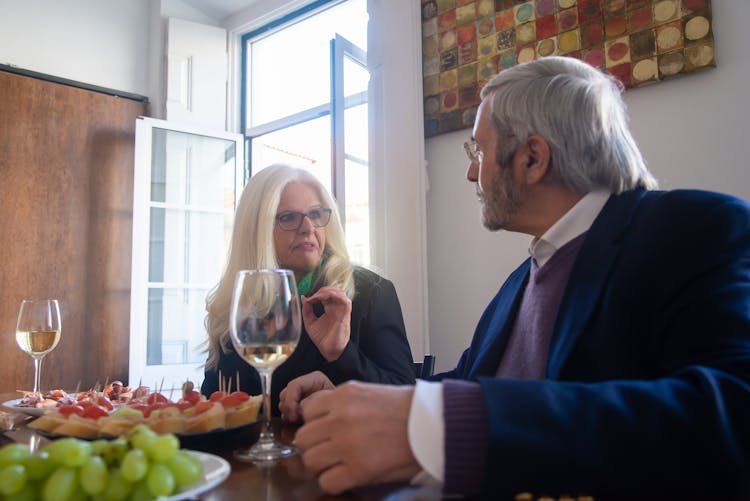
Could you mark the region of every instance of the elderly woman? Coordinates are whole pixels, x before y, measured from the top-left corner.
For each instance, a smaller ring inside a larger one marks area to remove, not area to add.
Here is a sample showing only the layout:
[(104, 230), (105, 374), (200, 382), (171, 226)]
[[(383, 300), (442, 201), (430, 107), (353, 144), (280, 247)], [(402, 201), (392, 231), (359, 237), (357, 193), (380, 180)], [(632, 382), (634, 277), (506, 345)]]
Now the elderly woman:
[(236, 272), (242, 269), (285, 268), (294, 271), (302, 301), (303, 327), (298, 346), (286, 362), (274, 370), (271, 390), (272, 412), (278, 414), (279, 393), (290, 380), (313, 371), (322, 371), (335, 385), (353, 379), (371, 382), (405, 384), (414, 382), (412, 355), (407, 340), (400, 306), (393, 284), (379, 275), (351, 264), (345, 245), (344, 234), (335, 202), (322, 185), (310, 172), (283, 165), (273, 165), (262, 170), (251, 178), (244, 190), (237, 209), (227, 266), (218, 284), (208, 295), (206, 325), (209, 336), (205, 378), (201, 390), (207, 396), (219, 389), (219, 374), (236, 389), (238, 379), (240, 389), (254, 395), (262, 391), (256, 370), (238, 356), (231, 343), (228, 323), (233, 284)]

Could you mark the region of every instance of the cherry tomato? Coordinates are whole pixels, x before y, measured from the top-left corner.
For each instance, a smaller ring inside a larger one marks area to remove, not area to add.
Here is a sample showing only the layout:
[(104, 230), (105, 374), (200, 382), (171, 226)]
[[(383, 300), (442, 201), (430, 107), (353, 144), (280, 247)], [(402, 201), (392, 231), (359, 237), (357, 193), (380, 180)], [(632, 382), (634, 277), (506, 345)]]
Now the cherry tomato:
[(114, 407), (110, 399), (104, 396), (99, 396), (96, 401), (97, 405), (98, 405), (104, 408), (109, 411), (113, 410), (115, 408)]
[(221, 400), (221, 404), (222, 404), (224, 408), (235, 407), (250, 399), (250, 396), (246, 392), (240, 391), (235, 391)]
[(146, 401), (147, 404), (152, 405), (158, 403), (167, 403), (170, 401), (167, 397), (160, 393), (156, 392), (149, 394)]
[(96, 405), (97, 404), (90, 399), (91, 398), (88, 398), (80, 400), (76, 404), (84, 408), (84, 410), (92, 406)]
[(180, 410), (180, 413), (193, 406), (194, 405), (190, 402), (182, 399), (175, 403), (169, 404), (167, 405), (170, 407), (175, 407)]
[(191, 390), (184, 395), (182, 399), (183, 400), (188, 402), (192, 405), (194, 405), (198, 403), (202, 398), (202, 396), (199, 392), (195, 390)]
[(145, 414), (146, 409), (150, 406), (142, 402), (136, 401), (132, 401), (127, 404), (127, 407), (137, 410), (138, 410)]
[(100, 417), (104, 417), (109, 415), (106, 409), (98, 405), (92, 405), (88, 407), (83, 411), (82, 417), (96, 419)]
[(69, 417), (71, 414), (82, 415), (84, 411), (84, 409), (82, 406), (74, 404), (68, 404), (62, 406), (58, 408), (58, 412), (64, 416)]
[(149, 417), (151, 413), (157, 410), (165, 408), (175, 404), (167, 400), (166, 402), (157, 402), (147, 405), (143, 411), (144, 417)]
[(228, 393), (223, 391), (217, 391), (213, 393), (209, 396), (209, 401), (214, 402), (220, 401), (225, 397), (229, 394)]
[(201, 401), (196, 404), (193, 408), (193, 415), (198, 415), (212, 408), (214, 404), (214, 402), (208, 401)]

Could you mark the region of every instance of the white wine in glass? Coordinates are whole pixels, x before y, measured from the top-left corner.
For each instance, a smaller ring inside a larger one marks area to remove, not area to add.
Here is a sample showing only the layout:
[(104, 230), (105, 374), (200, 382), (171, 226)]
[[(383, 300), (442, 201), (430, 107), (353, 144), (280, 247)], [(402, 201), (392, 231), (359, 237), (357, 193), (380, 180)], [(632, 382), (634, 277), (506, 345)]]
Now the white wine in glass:
[(57, 300), (51, 299), (43, 300), (23, 300), (20, 307), (16, 330), (16, 341), (19, 347), (34, 359), (34, 382), (33, 391), (35, 395), (41, 393), (41, 367), (42, 361), (46, 354), (53, 350), (59, 342), (61, 335), (61, 325), (59, 305)]
[(301, 312), (294, 273), (289, 270), (275, 269), (271, 270), (242, 270), (237, 273), (230, 312), (229, 327), (234, 348), (243, 359), (257, 370), (260, 376), (263, 396), (263, 416), (264, 422), (259, 439), (250, 449), (235, 451), (235, 457), (241, 460), (255, 462), (274, 461), (295, 454), (296, 448), (276, 442), (271, 428), (270, 411), (270, 399), (271, 377), (274, 369), (285, 361), (296, 348), (301, 333)]

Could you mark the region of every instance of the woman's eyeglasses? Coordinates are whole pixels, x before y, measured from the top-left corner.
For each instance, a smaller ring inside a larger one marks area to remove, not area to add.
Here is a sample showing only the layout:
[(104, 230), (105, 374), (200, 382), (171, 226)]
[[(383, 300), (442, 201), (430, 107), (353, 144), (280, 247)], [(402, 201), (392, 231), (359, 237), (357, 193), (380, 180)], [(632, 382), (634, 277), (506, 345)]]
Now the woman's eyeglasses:
[(316, 208), (304, 213), (292, 211), (287, 211), (277, 214), (275, 218), (278, 225), (282, 230), (289, 231), (297, 231), (301, 226), (305, 217), (309, 218), (314, 227), (323, 227), (327, 225), (330, 219), (332, 209), (328, 208)]
[(465, 142), (463, 146), (466, 153), (471, 162), (474, 163), (480, 164), (482, 160), (483, 156), (482, 152), (478, 147), (476, 141), (472, 139), (472, 140)]

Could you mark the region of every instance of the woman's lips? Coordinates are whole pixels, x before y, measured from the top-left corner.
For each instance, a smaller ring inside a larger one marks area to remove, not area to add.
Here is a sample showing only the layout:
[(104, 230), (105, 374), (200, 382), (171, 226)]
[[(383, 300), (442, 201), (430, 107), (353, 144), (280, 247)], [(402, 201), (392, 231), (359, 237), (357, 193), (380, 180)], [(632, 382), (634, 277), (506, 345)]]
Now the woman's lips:
[(297, 249), (307, 252), (316, 250), (317, 249), (317, 245), (311, 242), (305, 242), (296, 246)]

